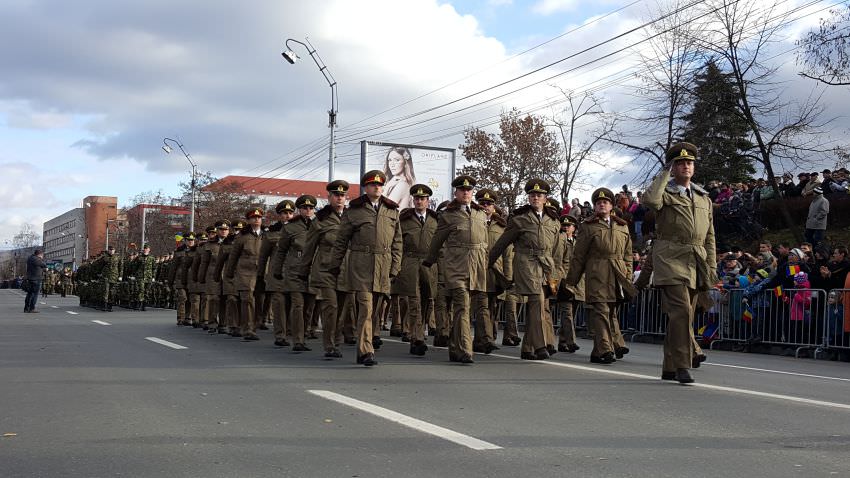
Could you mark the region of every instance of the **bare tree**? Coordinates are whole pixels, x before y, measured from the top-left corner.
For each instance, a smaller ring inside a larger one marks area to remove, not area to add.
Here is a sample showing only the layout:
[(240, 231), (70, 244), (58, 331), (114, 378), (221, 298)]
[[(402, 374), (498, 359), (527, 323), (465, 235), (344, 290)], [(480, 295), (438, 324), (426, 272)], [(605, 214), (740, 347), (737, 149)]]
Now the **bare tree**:
[[(207, 227), (214, 224), (216, 220), (243, 218), (246, 211), (250, 208), (261, 206), (261, 199), (254, 195), (244, 193), (243, 189), (235, 182), (222, 182), (210, 173), (206, 172), (198, 175), (196, 183), (196, 232), (201, 232)], [(185, 193), (182, 197), (189, 197), (189, 184), (180, 184)]]
[(27, 223), (23, 223), (19, 232), (19, 233), (12, 237), (12, 242), (17, 249), (22, 249), (31, 248), (39, 244), (41, 240), (41, 235), (36, 232), (33, 224)]
[(468, 129), (464, 132), (465, 142), (459, 147), (470, 164), (461, 168), (461, 173), (471, 175), (477, 179), (479, 187), (491, 188), (500, 194), (499, 206), (511, 210), (519, 205), (520, 199), (524, 194), (523, 188), (527, 180), (536, 177), (542, 178), (551, 184), (553, 188), (552, 195), (557, 194), (562, 176), (560, 168), (560, 147), (554, 134), (547, 131), (542, 117), (531, 115), (522, 116), (516, 109), (501, 114), (500, 135), (490, 134), (483, 130), (475, 128)]
[(843, 86), (850, 85), (850, 53), (847, 48), (850, 44), (850, 5), (846, 5), (830, 10), (830, 17), (821, 19), (818, 29), (810, 31), (801, 39), (797, 41), (798, 50), (797, 63), (806, 69), (799, 74), (804, 77), (814, 79), (825, 84), (835, 86), (839, 85)]

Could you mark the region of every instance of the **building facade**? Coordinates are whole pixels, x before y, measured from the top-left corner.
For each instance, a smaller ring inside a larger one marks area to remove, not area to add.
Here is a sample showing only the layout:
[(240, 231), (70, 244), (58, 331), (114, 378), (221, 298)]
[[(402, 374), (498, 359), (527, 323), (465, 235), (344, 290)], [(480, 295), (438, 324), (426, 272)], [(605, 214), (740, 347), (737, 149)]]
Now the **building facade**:
[(74, 208), (44, 223), (43, 228), (43, 240), (45, 261), (62, 262), (65, 266), (75, 268), (80, 263), (85, 254), (86, 234), (85, 208)]

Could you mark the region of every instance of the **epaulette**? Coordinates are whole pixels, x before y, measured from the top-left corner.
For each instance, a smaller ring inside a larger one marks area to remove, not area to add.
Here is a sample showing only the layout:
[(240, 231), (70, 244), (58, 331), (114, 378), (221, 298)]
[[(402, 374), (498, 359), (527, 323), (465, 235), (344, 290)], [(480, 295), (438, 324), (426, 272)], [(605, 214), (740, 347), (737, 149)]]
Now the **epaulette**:
[(383, 205), (391, 209), (397, 209), (399, 208), (399, 204), (383, 196), (380, 197), (381, 201)]

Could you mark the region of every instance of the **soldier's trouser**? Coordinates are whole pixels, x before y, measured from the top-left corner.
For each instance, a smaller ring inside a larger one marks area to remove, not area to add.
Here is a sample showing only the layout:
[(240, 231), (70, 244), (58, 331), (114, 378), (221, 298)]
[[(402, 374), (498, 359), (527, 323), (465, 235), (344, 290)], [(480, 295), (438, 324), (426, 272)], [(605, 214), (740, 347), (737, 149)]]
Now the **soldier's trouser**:
[(309, 336), (315, 336), (315, 332), (318, 327), (319, 307), (316, 305), (315, 294), (310, 295), (314, 299), (307, 304), (305, 304), (304, 314), (305, 324), (305, 334)]
[(425, 309), (427, 311), (423, 313), (423, 320), (427, 321), (427, 325), (429, 329), (436, 330), (436, 322), (434, 310), (435, 306), (435, 299), (432, 297), (427, 299), (427, 305)]
[(344, 302), (342, 306), (341, 317), (342, 315), (342, 333), (345, 339), (355, 340), (357, 332), (356, 317), (356, 306), (355, 308), (356, 301), (354, 293), (346, 292)]
[(318, 295), (316, 296), (317, 306), (321, 314), (322, 328), (322, 338), (324, 350), (327, 352), (338, 349), (341, 343), (341, 332), (343, 320), (342, 313), (343, 309), (339, 307), (345, 300), (346, 293), (330, 288), (321, 288)]
[(228, 294), (226, 297), (225, 311), (226, 321), (226, 325), (234, 329), (237, 329), (241, 327), (241, 312), (238, 295)]
[(114, 297), (116, 287), (115, 284), (111, 284), (107, 281), (104, 281), (103, 284), (102, 295), (101, 299), (104, 305), (112, 304), (112, 300)]
[(491, 318), (491, 312), (489, 308), (490, 297), (490, 293), (482, 293), (478, 294), (471, 294), (471, 311), (475, 320), (473, 346), (482, 346), (495, 341), (495, 335)]
[(358, 356), (374, 353), (374, 349), (372, 344), (373, 330), (373, 317), (377, 316), (381, 309), (384, 301), (385, 295), (381, 293), (376, 293), (368, 291), (358, 291), (354, 293), (356, 315)]
[(255, 314), (255, 297), (253, 291), (249, 290), (242, 291), (239, 291), (239, 296), (241, 308), (241, 332), (243, 336), (252, 336), (256, 335), (256, 328), (257, 326)]
[(543, 327), (545, 343), (552, 346), (556, 345), (557, 341), (555, 333), (551, 307), (551, 302), (548, 298), (544, 298), (543, 304), (544, 306), (543, 323)]
[(193, 323), (197, 323), (200, 321), (201, 303), (201, 295), (197, 293), (190, 293), (188, 298), (189, 306), (189, 317)]
[(503, 314), (505, 321), (503, 327), (504, 333), (503, 338), (518, 338), (517, 309), (517, 302), (516, 297), (512, 294), (506, 294), (506, 297), (502, 306), (505, 309)]
[(372, 320), (372, 337), (380, 337), (382, 326), (385, 322), (389, 311), (389, 301), (386, 294), (381, 294), (380, 300), (376, 299), (375, 302)]
[(454, 357), (459, 358), (465, 354), (472, 356), (473, 352), (470, 322), (470, 305), (472, 300), (478, 300), (478, 296), (482, 295), (486, 297), (486, 292), (478, 291), (473, 291), (463, 288), (451, 289), (451, 306), (453, 309), (453, 316), (448, 348), (450, 357)]
[(284, 340), (290, 332), (287, 317), (289, 305), (286, 295), (282, 292), (271, 292), (268, 298), (268, 313), (273, 325), (273, 333), (276, 341)]
[(621, 347), (625, 346), (619, 327), (618, 318), (618, 314), (619, 304), (612, 302), (611, 303), (604, 302), (600, 303), (586, 303), (587, 325), (588, 329), (594, 340), (594, 348), (590, 355), (598, 357), (608, 352), (614, 352), (616, 347)]
[(697, 291), (684, 285), (673, 285), (669, 286), (660, 286), (662, 293), (662, 311), (667, 314), (668, 318), (664, 344), (664, 357), (662, 371), (674, 371), (679, 368), (690, 368), (695, 350), (695, 340), (693, 336), (693, 320), (696, 303)]
[(547, 344), (544, 328), (546, 310), (547, 306), (545, 303), (547, 300), (541, 290), (538, 294), (525, 295), (527, 301), (525, 319), (525, 332), (521, 344), (521, 352), (533, 353), (541, 348), (545, 348)]
[(205, 302), (204, 307), (205, 314), (206, 316), (204, 322), (210, 327), (217, 328), (219, 323), (219, 304), (220, 296), (217, 294), (211, 294), (207, 293), (204, 297)]
[(178, 288), (180, 289), (176, 289), (176, 307), (177, 319), (178, 323), (183, 322), (186, 318), (187, 305), (188, 301), (187, 290), (183, 288)]
[(560, 326), (558, 336), (559, 343), (570, 345), (575, 345), (574, 309), (577, 309), (577, 302), (572, 300), (567, 301), (558, 303), (558, 317)]
[(451, 293), (441, 287), (438, 289), (438, 293), (434, 300), (434, 309), (436, 332), (436, 336), (447, 337), (450, 335), (451, 325), (451, 316), (452, 312), (451, 305)]
[(253, 293), (254, 301), (255, 321), (256, 325), (264, 324), (267, 318), (267, 308), (265, 302), (265, 283), (262, 277), (258, 277)]
[[(407, 305), (407, 312), (405, 316), (405, 324), (404, 329), (408, 334), (412, 343), (418, 341), (425, 341), (425, 325), (423, 319), (423, 302), (417, 287), (417, 294), (413, 296), (406, 296), (401, 298), (400, 302), (405, 302)], [(427, 299), (424, 301), (427, 303)]]
[(304, 292), (289, 292), (290, 307), (288, 317), (293, 340), (293, 344), (305, 344), (305, 312), (311, 309), (315, 295)]
[(405, 318), (409, 312), (406, 305), (404, 298), (397, 294), (393, 294), (390, 298), (389, 309), (390, 307), (389, 313), (392, 318), (390, 329), (391, 332), (401, 332), (406, 324)]

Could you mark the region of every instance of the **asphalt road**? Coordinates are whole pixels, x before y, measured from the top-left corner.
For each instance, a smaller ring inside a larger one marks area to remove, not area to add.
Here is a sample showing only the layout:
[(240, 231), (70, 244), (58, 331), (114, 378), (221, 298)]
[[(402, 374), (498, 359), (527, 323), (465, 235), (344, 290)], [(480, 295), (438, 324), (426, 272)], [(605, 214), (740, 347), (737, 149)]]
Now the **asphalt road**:
[[(695, 387), (660, 381), (661, 347), (650, 344), (632, 344), (632, 353), (612, 366), (588, 364), (589, 341), (575, 354), (558, 354), (547, 362), (520, 361), (517, 347), (506, 347), (490, 356), (476, 355), (474, 366), (449, 363), (446, 349), (431, 349), (424, 358), (407, 355), (408, 345), (386, 339), (373, 369), (354, 365), (354, 347), (346, 346), (342, 360), (328, 361), (322, 357), (320, 341), (310, 341), (313, 351), (299, 354), (273, 346), (270, 333), (261, 331), (261, 342), (250, 342), (175, 326), (173, 310), (99, 312), (77, 307), (75, 298), (42, 297), (39, 314), (24, 314), (22, 293), (3, 289), (0, 294), (0, 475), (4, 477), (266, 477), (387, 477), (736, 476), (850, 476), (850, 366), (845, 363), (710, 351), (708, 360), (695, 374)], [(148, 337), (184, 347), (177, 350)]]

